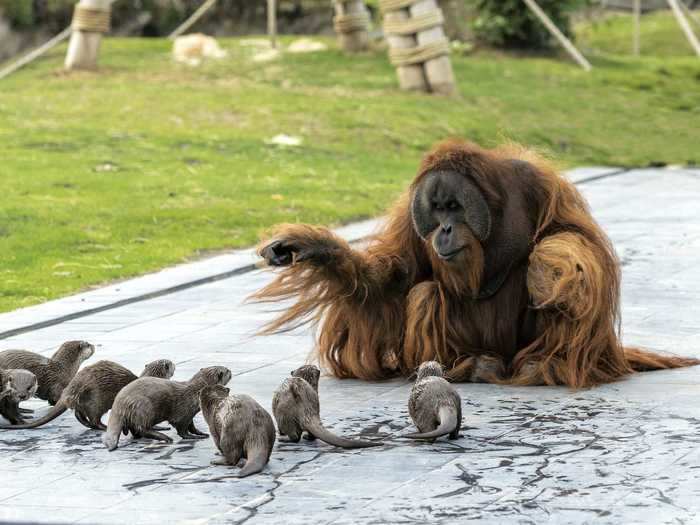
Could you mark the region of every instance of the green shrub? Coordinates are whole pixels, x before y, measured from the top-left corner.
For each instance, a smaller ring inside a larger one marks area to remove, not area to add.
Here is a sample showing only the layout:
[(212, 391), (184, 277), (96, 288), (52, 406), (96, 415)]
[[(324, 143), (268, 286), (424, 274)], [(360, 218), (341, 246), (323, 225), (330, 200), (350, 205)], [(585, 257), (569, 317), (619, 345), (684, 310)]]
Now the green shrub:
[(0, 0), (0, 11), (8, 19), (12, 26), (22, 28), (31, 27), (34, 22), (34, 9), (33, 2), (28, 0)]
[[(554, 43), (553, 39), (547, 30), (522, 0), (479, 0), (477, 5), (479, 13), (474, 22), (474, 31), (479, 40), (492, 46), (509, 48), (539, 50), (551, 47)], [(571, 37), (571, 28), (570, 17), (571, 11), (583, 5), (585, 0), (537, 0), (538, 4), (564, 34)]]

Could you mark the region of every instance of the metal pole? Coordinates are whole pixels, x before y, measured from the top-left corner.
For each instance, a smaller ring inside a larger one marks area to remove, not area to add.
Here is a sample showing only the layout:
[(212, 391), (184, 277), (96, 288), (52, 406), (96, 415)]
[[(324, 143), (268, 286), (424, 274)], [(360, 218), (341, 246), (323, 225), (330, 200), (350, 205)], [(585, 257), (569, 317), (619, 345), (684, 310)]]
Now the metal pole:
[(634, 0), (634, 22), (633, 45), (633, 53), (636, 57), (640, 55), (640, 29), (641, 7), (641, 0)]
[(277, 29), (276, 6), (276, 0), (268, 0), (267, 5), (267, 15), (268, 35), (270, 39), (271, 46), (273, 49), (277, 47)]

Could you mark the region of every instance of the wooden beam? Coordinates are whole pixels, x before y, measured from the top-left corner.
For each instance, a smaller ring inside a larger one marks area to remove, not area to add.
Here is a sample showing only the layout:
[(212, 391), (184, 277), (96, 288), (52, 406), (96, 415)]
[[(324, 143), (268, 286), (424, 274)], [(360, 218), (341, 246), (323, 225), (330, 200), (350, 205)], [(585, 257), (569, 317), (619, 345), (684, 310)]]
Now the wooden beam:
[(687, 18), (688, 18), (693, 22), (700, 28), (700, 17), (689, 8), (686, 3), (682, 0), (681, 0), (680, 5), (683, 11)]
[(181, 35), (187, 31), (201, 18), (216, 4), (217, 0), (206, 0), (194, 13), (172, 32), (169, 36), (170, 39), (173, 39)]
[(690, 25), (684, 15), (678, 3), (678, 0), (667, 0), (668, 3), (675, 16), (678, 23), (685, 34), (688, 41), (698, 57), (700, 57), (700, 44)]
[(43, 55), (51, 49), (68, 38), (72, 32), (72, 27), (68, 26), (62, 31), (42, 45), (23, 56), (14, 62), (8, 65), (0, 71), (0, 80), (8, 76)]
[(573, 44), (556, 26), (549, 17), (539, 6), (534, 0), (523, 0), (525, 3), (549, 31), (559, 42), (569, 54), (584, 70), (589, 71), (593, 68), (587, 60), (577, 49)]

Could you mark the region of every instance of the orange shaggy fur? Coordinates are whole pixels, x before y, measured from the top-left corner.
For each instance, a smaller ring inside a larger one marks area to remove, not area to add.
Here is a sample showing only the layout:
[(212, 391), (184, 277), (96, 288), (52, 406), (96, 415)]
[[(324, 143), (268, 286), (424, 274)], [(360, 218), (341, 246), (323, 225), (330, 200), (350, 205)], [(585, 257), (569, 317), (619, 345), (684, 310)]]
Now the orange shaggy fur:
[[(327, 229), (304, 225), (280, 225), (271, 236), (294, 245), (300, 252), (307, 249), (323, 252), (323, 264), (312, 259), (295, 261), (281, 271), (273, 282), (252, 296), (255, 300), (272, 302), (296, 297), (296, 302), (263, 330), (272, 333), (310, 322), (318, 325), (318, 354), (321, 361), (336, 377), (374, 379), (411, 374), (423, 361), (436, 360), (444, 365), (451, 379), (516, 384), (562, 384), (578, 388), (609, 382), (634, 371), (697, 365), (696, 360), (622, 347), (619, 337), (619, 264), (609, 240), (591, 216), (587, 204), (574, 186), (543, 160), (524, 148), (512, 145), (488, 151), (468, 142), (448, 141), (436, 146), (424, 159), (416, 179), (391, 210), (383, 229), (364, 250), (355, 250)], [(433, 170), (453, 170), (471, 179), (480, 189), (492, 210), (497, 210), (511, 190), (527, 194), (528, 214), (535, 228), (529, 258), (514, 265), (495, 295), (481, 299), (476, 297), (484, 274), (484, 252), (477, 238), (467, 235), (467, 256), (457, 265), (444, 263), (414, 230), (409, 207), (420, 180)], [(514, 166), (528, 166), (521, 175)]]

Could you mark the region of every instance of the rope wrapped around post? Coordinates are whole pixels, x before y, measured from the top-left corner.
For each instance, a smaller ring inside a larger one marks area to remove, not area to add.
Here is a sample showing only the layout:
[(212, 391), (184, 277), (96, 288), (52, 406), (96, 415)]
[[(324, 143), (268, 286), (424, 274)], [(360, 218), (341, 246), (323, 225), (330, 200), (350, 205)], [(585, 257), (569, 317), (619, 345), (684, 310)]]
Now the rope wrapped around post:
[(449, 52), (449, 43), (446, 39), (411, 48), (403, 49), (398, 48), (389, 50), (390, 63), (395, 66), (402, 66), (414, 64), (422, 64), (434, 58), (447, 55)]
[(105, 34), (110, 32), (111, 22), (111, 8), (104, 9), (90, 8), (77, 4), (74, 9), (72, 21), (72, 29), (76, 31), (93, 32)]
[(340, 46), (343, 50), (352, 52), (366, 50), (369, 44), (369, 39), (368, 30), (370, 19), (369, 14), (363, 0), (335, 0), (334, 4), (335, 14), (333, 21), (335, 30), (338, 35)]
[(102, 36), (110, 32), (111, 5), (114, 0), (81, 0), (74, 6), (73, 17), (71, 26), (72, 31), (66, 54), (65, 67), (68, 70), (80, 69), (85, 70), (93, 70), (97, 68), (98, 59)]
[(393, 20), (384, 21), (383, 27), (385, 34), (411, 35), (427, 29), (444, 25), (444, 17), (441, 10), (438, 10), (401, 21), (391, 21)]
[(369, 21), (369, 16), (365, 13), (360, 14), (349, 14), (337, 15), (333, 18), (334, 28), (337, 33), (349, 33), (353, 31), (364, 30), (366, 31)]
[(428, 91), (447, 94), (454, 92), (454, 78), (449, 57), (450, 46), (443, 29), (444, 17), (435, 0), (380, 0), (379, 6), (383, 16), (383, 28), (389, 47), (389, 60), (396, 67), (401, 89)]

